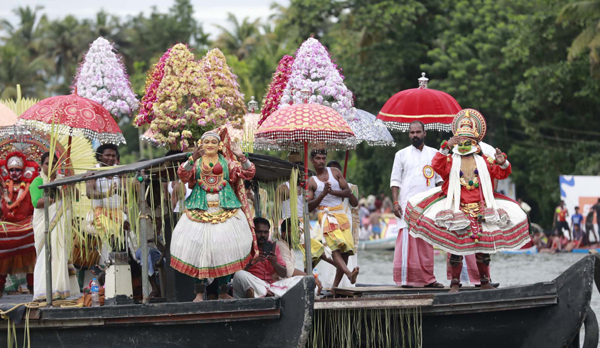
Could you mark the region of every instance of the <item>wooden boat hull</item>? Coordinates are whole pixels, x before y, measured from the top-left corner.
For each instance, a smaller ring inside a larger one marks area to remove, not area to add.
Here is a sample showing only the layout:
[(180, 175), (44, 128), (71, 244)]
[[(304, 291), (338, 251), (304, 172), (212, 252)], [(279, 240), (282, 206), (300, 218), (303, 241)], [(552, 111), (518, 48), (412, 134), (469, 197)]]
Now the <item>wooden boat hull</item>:
[[(33, 313), (30, 322), (31, 347), (74, 347), (83, 346), (106, 347), (215, 347), (223, 346), (248, 347), (297, 347), (305, 345), (312, 323), (314, 292), (314, 277), (306, 277), (281, 298), (244, 299), (223, 301), (206, 301), (198, 303), (164, 303), (158, 304), (110, 306), (91, 308), (45, 308)], [(17, 327), (18, 346), (22, 345), (24, 323)], [(7, 338), (6, 321), (3, 322), (4, 328), (0, 328), (0, 342), (6, 342)]]
[[(584, 321), (586, 327), (585, 348), (598, 347), (598, 326), (594, 313), (589, 307), (594, 279), (600, 281), (600, 257), (588, 256), (576, 263), (553, 281), (484, 291), (473, 288), (462, 290), (456, 294), (430, 289), (404, 289), (395, 287), (347, 288), (337, 292), (355, 297), (315, 302), (315, 324), (313, 338), (316, 332), (327, 332), (328, 319), (339, 317), (342, 311), (352, 312), (351, 317), (361, 317), (363, 323), (354, 327), (349, 339), (338, 336), (333, 339), (325, 334), (311, 342), (314, 347), (325, 341), (322, 346), (339, 345), (340, 339), (352, 346), (408, 346), (408, 340), (412, 341), (412, 346), (436, 347), (518, 347), (539, 348), (579, 347), (579, 333)], [(405, 331), (411, 337), (402, 337), (399, 328)], [(414, 325), (414, 319), (422, 321), (420, 325)], [(398, 326), (398, 317), (404, 324)], [(369, 334), (380, 331), (379, 335)], [(394, 326), (394, 330), (386, 329)]]

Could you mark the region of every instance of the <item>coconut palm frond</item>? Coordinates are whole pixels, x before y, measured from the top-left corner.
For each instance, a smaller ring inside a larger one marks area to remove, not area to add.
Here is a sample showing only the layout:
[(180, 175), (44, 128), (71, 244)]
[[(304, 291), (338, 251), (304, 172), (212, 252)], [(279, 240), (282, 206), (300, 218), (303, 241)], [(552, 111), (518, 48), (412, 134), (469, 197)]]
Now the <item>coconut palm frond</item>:
[(596, 0), (590, 1), (580, 1), (569, 4), (564, 6), (561, 11), (557, 18), (557, 22), (561, 22), (575, 20), (583, 20), (596, 18), (600, 18), (600, 1)]
[(575, 59), (588, 49), (591, 42), (598, 34), (596, 30), (595, 26), (588, 26), (576, 37), (569, 48), (568, 59), (571, 60)]

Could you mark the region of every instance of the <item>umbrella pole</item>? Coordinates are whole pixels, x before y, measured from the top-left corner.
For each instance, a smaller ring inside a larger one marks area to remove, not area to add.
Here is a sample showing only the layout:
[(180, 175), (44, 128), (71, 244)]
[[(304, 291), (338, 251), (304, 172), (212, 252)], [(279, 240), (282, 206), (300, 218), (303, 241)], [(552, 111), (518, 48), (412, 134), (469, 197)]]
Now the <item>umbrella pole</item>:
[(49, 228), (50, 224), (49, 217), (49, 204), (50, 206), (48, 191), (44, 188), (44, 205), (45, 227), (45, 243), (44, 247), (46, 253), (44, 262), (46, 266), (46, 301), (48, 306), (52, 306), (52, 250), (50, 233)]
[(304, 231), (305, 253), (305, 258), (306, 262), (305, 265), (307, 274), (312, 274), (312, 258), (311, 249), (310, 226), (310, 222), (308, 212), (308, 203), (307, 199), (308, 187), (308, 142), (304, 142), (304, 180), (303, 193), (304, 197), (303, 202), (303, 219)]
[(67, 147), (66, 160), (66, 169), (67, 171), (71, 171), (70, 174), (74, 174), (74, 168), (72, 168), (71, 157), (72, 136), (70, 133), (69, 135)]
[(344, 166), (343, 173), (344, 178), (346, 178), (347, 169), (349, 154), (349, 150), (346, 150)]

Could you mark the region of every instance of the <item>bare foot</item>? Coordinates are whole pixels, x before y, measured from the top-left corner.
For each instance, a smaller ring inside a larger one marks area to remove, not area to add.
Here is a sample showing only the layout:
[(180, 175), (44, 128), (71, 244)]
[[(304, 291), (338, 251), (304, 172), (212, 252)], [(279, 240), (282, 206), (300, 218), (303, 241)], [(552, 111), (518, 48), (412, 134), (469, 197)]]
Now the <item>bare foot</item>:
[(195, 299), (194, 298), (193, 302), (200, 302), (204, 300), (203, 297), (204, 294), (202, 293), (197, 293)]
[(449, 294), (450, 293), (457, 293), (459, 292), (459, 288), (460, 288), (459, 284), (452, 284), (450, 288)]
[(481, 287), (482, 290), (495, 290), (495, 288), (491, 285), (488, 283), (484, 284), (482, 284)]
[(233, 297), (226, 293), (222, 293), (224, 294), (219, 294), (218, 297), (219, 300), (229, 300), (233, 299)]
[(357, 277), (359, 273), (359, 268), (357, 265), (352, 272), (350, 277), (349, 278), (351, 284), (355, 284), (357, 280)]

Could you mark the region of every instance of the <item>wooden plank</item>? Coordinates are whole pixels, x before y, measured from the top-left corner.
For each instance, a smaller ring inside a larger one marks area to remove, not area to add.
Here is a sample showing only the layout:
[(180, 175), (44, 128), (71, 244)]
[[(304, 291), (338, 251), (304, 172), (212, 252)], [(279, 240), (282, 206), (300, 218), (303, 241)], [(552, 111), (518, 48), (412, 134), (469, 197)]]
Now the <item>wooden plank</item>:
[(430, 307), (423, 308), (422, 313), (424, 314), (441, 315), (454, 315), (458, 314), (492, 312), (530, 308), (550, 306), (558, 304), (558, 295), (550, 295), (533, 297), (529, 297), (513, 299), (500, 299), (493, 301), (470, 302), (447, 304), (436, 304)]
[[(166, 169), (161, 165), (166, 162), (170, 162), (181, 161), (187, 159), (188, 153), (183, 153), (141, 162), (137, 162), (108, 169), (93, 171), (91, 173), (84, 173), (63, 178), (40, 186), (41, 189), (57, 187), (65, 185), (74, 184), (78, 182), (89, 180), (135, 173), (143, 169), (151, 168), (150, 172), (157, 170)], [(254, 179), (261, 182), (275, 181), (280, 179), (287, 178), (291, 175), (291, 169), (298, 167), (301, 173), (305, 170), (302, 166), (298, 166), (292, 163), (272, 156), (249, 153), (247, 158), (256, 165), (257, 172)], [(314, 172), (309, 172), (314, 175)]]

